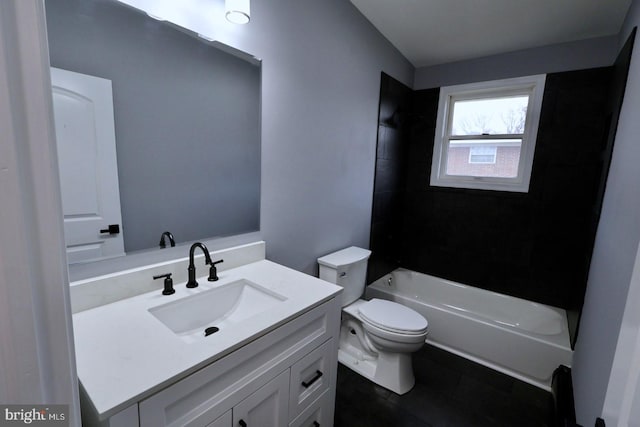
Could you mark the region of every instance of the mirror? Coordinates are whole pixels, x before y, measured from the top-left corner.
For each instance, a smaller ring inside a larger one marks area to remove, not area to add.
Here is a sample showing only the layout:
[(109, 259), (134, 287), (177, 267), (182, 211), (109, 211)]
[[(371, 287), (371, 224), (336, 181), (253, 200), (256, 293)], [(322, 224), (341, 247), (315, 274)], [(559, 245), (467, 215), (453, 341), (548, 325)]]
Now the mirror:
[(46, 0), (47, 25), (51, 66), (58, 68), (110, 80), (112, 84), (114, 119), (124, 247), (126, 254), (151, 248), (158, 250), (161, 233), (171, 231), (177, 243), (259, 231), (260, 181), (260, 90), (261, 68), (258, 60), (229, 48), (223, 50), (185, 30), (151, 18), (144, 13), (113, 0)]

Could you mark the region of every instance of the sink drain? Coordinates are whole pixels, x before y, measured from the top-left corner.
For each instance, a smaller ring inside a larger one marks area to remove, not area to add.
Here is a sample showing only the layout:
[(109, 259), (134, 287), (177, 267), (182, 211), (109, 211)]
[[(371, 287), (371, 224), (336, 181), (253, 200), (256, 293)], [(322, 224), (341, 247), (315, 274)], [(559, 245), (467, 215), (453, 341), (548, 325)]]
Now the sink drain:
[(219, 328), (214, 326), (210, 327), (207, 327), (204, 331), (204, 336), (206, 337), (210, 335), (219, 331)]

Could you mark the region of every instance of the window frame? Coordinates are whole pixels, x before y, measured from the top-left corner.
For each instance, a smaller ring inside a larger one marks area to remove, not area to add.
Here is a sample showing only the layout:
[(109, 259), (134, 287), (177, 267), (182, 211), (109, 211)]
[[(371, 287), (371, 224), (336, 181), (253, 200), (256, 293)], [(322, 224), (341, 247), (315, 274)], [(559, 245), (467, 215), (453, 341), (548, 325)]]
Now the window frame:
[[(440, 90), (430, 181), (431, 186), (518, 192), (528, 192), (529, 188), (543, 96), (546, 78), (545, 74), (443, 87)], [(520, 134), (474, 135), (463, 136), (457, 135), (452, 139), (452, 122), (453, 106), (456, 101), (497, 98), (514, 95), (525, 95), (529, 96), (524, 132)], [(512, 178), (498, 177), (481, 177), (446, 174), (448, 152), (451, 139), (459, 140), (478, 141), (493, 139), (519, 139), (522, 138), (517, 176)]]

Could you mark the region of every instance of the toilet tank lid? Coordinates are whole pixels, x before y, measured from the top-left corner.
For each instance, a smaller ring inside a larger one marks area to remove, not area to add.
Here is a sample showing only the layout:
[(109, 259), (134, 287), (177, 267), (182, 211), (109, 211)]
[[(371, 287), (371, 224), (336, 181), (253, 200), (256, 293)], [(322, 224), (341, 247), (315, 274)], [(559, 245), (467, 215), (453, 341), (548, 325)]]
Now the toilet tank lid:
[(333, 268), (336, 268), (354, 263), (368, 259), (371, 253), (369, 250), (353, 246), (321, 257), (317, 260), (319, 264)]

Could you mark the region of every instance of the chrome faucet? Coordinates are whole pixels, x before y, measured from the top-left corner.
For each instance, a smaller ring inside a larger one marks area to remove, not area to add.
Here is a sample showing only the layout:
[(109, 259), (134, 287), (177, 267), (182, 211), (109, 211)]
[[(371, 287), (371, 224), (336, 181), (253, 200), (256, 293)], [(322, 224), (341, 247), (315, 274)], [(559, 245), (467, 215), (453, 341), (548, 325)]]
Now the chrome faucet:
[[(205, 261), (207, 265), (213, 265), (210, 255), (209, 251), (205, 245), (199, 242), (197, 242), (191, 245), (189, 254), (188, 281), (185, 287), (190, 288), (194, 288), (198, 286), (198, 284), (195, 278), (195, 271), (196, 271), (194, 263), (194, 253), (196, 248), (200, 248), (204, 253), (205, 257)], [(212, 277), (209, 277), (210, 282)]]
[(160, 248), (166, 248), (165, 237), (166, 236), (168, 237), (171, 247), (175, 247), (175, 241), (173, 236), (171, 232), (167, 231), (166, 231), (162, 233), (161, 238), (159, 244)]

